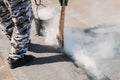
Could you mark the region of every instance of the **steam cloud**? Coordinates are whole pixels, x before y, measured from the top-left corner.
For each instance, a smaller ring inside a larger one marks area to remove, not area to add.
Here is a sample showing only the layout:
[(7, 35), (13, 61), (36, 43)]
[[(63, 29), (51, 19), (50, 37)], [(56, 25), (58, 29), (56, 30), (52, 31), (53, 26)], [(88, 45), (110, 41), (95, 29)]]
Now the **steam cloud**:
[[(87, 72), (89, 75), (94, 77), (94, 80), (110, 80), (106, 78), (105, 77), (102, 72), (98, 69), (96, 62), (98, 60), (112, 58), (117, 58), (115, 57), (120, 56), (119, 52), (120, 52), (119, 45), (120, 47), (120, 38), (118, 37), (120, 34), (120, 33), (116, 32), (107, 31), (109, 29), (115, 26), (116, 25), (110, 26), (112, 25), (99, 25), (96, 27), (94, 27), (86, 29), (76, 28), (65, 25), (64, 36), (64, 49), (65, 53), (73, 59), (78, 66), (84, 68)], [(49, 16), (50, 18), (46, 20), (44, 20), (44, 25), (46, 30), (45, 33), (45, 40), (46, 44), (51, 45), (57, 45), (58, 47), (57, 37), (56, 35), (58, 26), (59, 24), (59, 14), (57, 13), (53, 13), (53, 14), (49, 15), (46, 15), (46, 17)], [(49, 11), (54, 9), (49, 9), (48, 12), (56, 12), (54, 11)], [(41, 16), (43, 15), (45, 16), (43, 12)], [(104, 29), (105, 31), (103, 31), (101, 29)], [(101, 31), (103, 32), (99, 32), (100, 29)], [(97, 29), (98, 31), (98, 32), (96, 31)], [(54, 16), (52, 15), (54, 14)]]
[(59, 16), (56, 12), (54, 8), (50, 7), (46, 7), (42, 8), (38, 10), (38, 14), (40, 19), (43, 20), (43, 24), (42, 24), (45, 29), (45, 34), (44, 32), (45, 38), (45, 42), (47, 45), (54, 46), (58, 46), (58, 42), (56, 38), (57, 29), (59, 24), (59, 21), (58, 23)]

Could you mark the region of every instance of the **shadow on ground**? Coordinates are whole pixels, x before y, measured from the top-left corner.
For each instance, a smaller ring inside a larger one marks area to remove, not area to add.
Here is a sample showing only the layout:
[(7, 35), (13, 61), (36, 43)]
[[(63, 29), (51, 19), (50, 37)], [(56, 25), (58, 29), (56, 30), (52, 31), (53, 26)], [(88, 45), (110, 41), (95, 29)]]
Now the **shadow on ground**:
[(31, 52), (40, 53), (45, 53), (49, 52), (50, 53), (55, 53), (60, 51), (58, 50), (57, 49), (50, 46), (37, 44), (31, 43), (29, 45), (29, 49), (27, 49)]
[(32, 62), (28, 63), (26, 66), (37, 65), (47, 64), (51, 63), (62, 62), (70, 62), (70, 60), (61, 55), (56, 55), (52, 56), (44, 57), (34, 58)]
[(63, 61), (68, 62), (72, 60), (69, 59), (64, 55), (60, 53), (56, 53), (60, 51), (54, 48), (49, 46), (37, 44), (31, 43), (29, 45), (29, 50), (30, 52), (41, 53), (52, 53), (50, 54), (55, 53), (54, 55), (50, 55), (46, 57), (47, 56), (43, 57), (34, 57), (33, 61), (29, 63), (26, 65), (24, 66), (38, 65), (52, 63), (61, 62), (65, 62)]

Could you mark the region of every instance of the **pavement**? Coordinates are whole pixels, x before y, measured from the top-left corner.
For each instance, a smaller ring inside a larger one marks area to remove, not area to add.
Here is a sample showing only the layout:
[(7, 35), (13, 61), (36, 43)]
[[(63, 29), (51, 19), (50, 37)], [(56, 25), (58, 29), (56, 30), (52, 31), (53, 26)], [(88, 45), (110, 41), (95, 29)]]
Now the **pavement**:
[(10, 42), (6, 37), (6, 36), (2, 34), (2, 31), (0, 31), (0, 56), (1, 54), (0, 61), (0, 80), (89, 80), (87, 76), (82, 69), (76, 67), (72, 61), (68, 58), (62, 54), (58, 52), (57, 51), (55, 48), (45, 45), (44, 44), (44, 37), (41, 37), (35, 36), (35, 27), (33, 24), (31, 35), (31, 42), (28, 53), (27, 51), (27, 54), (33, 55), (36, 58), (31, 62), (29, 63), (24, 66), (19, 67), (15, 69), (10, 69), (7, 64), (6, 59), (8, 56), (8, 55), (10, 48)]
[[(12, 73), (11, 72), (11, 71), (5, 64), (1, 58), (0, 59), (0, 80), (16, 80)], [(0, 54), (1, 54), (1, 53), (0, 52)]]
[[(0, 58), (0, 80), (89, 80), (89, 79), (82, 69), (78, 68), (74, 65), (72, 61), (71, 61), (66, 57), (59, 53), (53, 48), (49, 46), (44, 45), (44, 38), (42, 37), (36, 37), (35, 34), (35, 28), (33, 25), (32, 29), (31, 40), (32, 38), (32, 43), (27, 54), (30, 54), (36, 57), (33, 61), (26, 65), (15, 69), (13, 70), (9, 69), (6, 65), (7, 64), (5, 60), (5, 58), (7, 58), (9, 50), (10, 50), (10, 44), (8, 39), (3, 35), (1, 31), (0, 32), (0, 53), (3, 58), (4, 56), (4, 60)], [(75, 1), (70, 1), (69, 5), (66, 10), (66, 21), (65, 25), (70, 26), (75, 28), (76, 27), (86, 28), (91, 27), (107, 24), (107, 25), (111, 25), (115, 24), (119, 26), (120, 12), (119, 8), (120, 6), (120, 1), (109, 0), (103, 1), (105, 0), (83, 0), (77, 1), (79, 0), (73, 0)], [(110, 59), (107, 59), (98, 61), (98, 67), (112, 80), (120, 80), (120, 68), (119, 70), (120, 62), (120, 58), (114, 58)], [(59, 3), (57, 0), (43, 0), (42, 2), (46, 4), (47, 5), (54, 6), (58, 11), (60, 10)], [(113, 31), (120, 32), (120, 28), (114, 28), (108, 31)], [(98, 32), (101, 32), (101, 30), (98, 30)]]

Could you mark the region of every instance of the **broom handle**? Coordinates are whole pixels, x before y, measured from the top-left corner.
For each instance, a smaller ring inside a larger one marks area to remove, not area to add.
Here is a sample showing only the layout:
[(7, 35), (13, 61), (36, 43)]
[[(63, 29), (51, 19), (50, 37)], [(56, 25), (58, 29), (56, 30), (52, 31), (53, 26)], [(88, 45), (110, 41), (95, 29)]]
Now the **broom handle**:
[(64, 43), (64, 25), (65, 13), (65, 0), (63, 0), (63, 3), (61, 4), (63, 4), (61, 8), (61, 10), (60, 19), (58, 33), (59, 31), (58, 36), (59, 38), (63, 47)]

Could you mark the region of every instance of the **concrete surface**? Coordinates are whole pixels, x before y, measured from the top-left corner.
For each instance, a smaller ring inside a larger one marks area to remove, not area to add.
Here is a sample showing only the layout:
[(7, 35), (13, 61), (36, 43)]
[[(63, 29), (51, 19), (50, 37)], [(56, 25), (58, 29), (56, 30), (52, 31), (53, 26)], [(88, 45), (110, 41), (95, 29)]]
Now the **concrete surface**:
[[(120, 11), (119, 9), (120, 5), (120, 1), (118, 0), (117, 1), (111, 0), (69, 0), (69, 6), (66, 7), (66, 15), (65, 26), (68, 27), (72, 27), (76, 28), (74, 27), (88, 28), (92, 27), (99, 26), (101, 25), (102, 27), (105, 26), (111, 27), (111, 28), (105, 29), (99, 29), (95, 31), (98, 32), (120, 32)], [(109, 59), (101, 60), (97, 62), (98, 64), (99, 69), (105, 73), (111, 80), (120, 80), (120, 68), (119, 70), (120, 62), (120, 57), (116, 58), (118, 59), (114, 58)], [(55, 7), (58, 11), (60, 11), (59, 2), (56, 0), (49, 1), (45, 0), (42, 2), (47, 5), (48, 3), (51, 6)], [(115, 26), (113, 27), (112, 28), (111, 26)]]
[[(62, 56), (58, 53), (56, 53), (54, 49), (44, 45), (43, 41), (42, 43), (43, 38), (34, 36), (35, 32), (34, 28), (33, 26), (32, 37), (31, 35), (32, 43), (28, 53), (33, 55), (36, 57), (34, 61), (25, 66), (15, 69), (11, 71), (8, 70), (8, 72), (11, 72), (17, 79), (18, 80), (88, 80), (87, 76), (86, 76), (82, 70), (75, 67), (71, 61), (66, 58)], [(115, 24), (119, 26), (120, 18), (120, 11), (119, 9), (120, 5), (120, 1), (118, 0), (117, 1), (111, 0), (70, 0), (69, 6), (67, 7), (66, 16), (66, 23), (64, 23), (68, 26), (77, 27), (75, 26), (84, 28), (97, 26), (102, 24), (106, 24), (111, 25)], [(120, 80), (120, 68), (119, 70), (120, 62), (120, 58), (116, 59), (109, 59), (101, 61), (98, 61), (99, 67), (107, 76), (111, 78), (111, 80)], [(0, 32), (0, 50), (2, 54), (2, 56), (7, 57), (8, 53), (9, 48), (10, 50), (9, 42), (5, 36)], [(57, 0), (43, 0), (42, 2), (48, 5), (48, 4), (55, 7), (58, 11), (60, 10), (59, 3)], [(110, 30), (110, 31), (113, 30), (119, 32), (120, 32), (120, 28), (115, 28)], [(12, 74), (10, 73), (6, 79), (5, 80), (9, 80), (10, 78), (8, 77)], [(4, 73), (0, 73), (1, 74), (6, 75), (6, 71), (1, 71)], [(4, 77), (0, 75), (0, 79), (3, 80), (4, 80), (4, 78)], [(3, 65), (3, 63), (0, 64), (1, 65)]]
[[(7, 67), (7, 69), (3, 63), (0, 63), (1, 68), (0, 73), (0, 80), (14, 80), (14, 79), (11, 78), (15, 78), (15, 80), (84, 80), (89, 80), (87, 76), (82, 70), (78, 68), (67, 58), (60, 53), (57, 53), (55, 49), (48, 46), (44, 45), (44, 38), (35, 36), (35, 27), (33, 24), (31, 36), (32, 42), (27, 53), (28, 54), (30, 54), (36, 57), (33, 61), (24, 66), (11, 70)], [(1, 59), (0, 58), (0, 62), (4, 62), (6, 65), (6, 59), (8, 55), (8, 53), (10, 49), (10, 44), (8, 39), (3, 35), (1, 31), (0, 32), (0, 50), (2, 58), (4, 57), (5, 58), (1, 61)]]
[[(7, 67), (9, 66), (6, 66), (4, 62), (0, 56), (0, 80), (16, 80), (16, 79), (11, 72), (11, 70)], [(0, 54), (1, 54), (1, 53), (0, 52)]]

